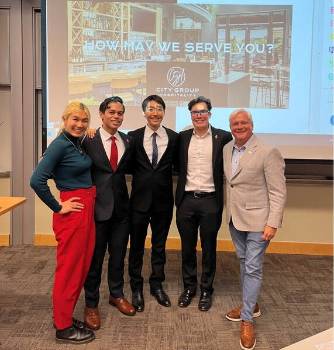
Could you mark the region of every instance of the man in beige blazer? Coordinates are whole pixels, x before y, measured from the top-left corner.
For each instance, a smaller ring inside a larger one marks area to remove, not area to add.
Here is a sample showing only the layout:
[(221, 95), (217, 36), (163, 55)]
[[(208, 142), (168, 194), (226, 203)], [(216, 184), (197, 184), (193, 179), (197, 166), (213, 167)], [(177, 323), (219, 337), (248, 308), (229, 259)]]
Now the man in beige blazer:
[(231, 235), (240, 263), (240, 276), (242, 292), (242, 306), (235, 308), (226, 314), (227, 319), (233, 321), (241, 321), (240, 336), (240, 343), (241, 349), (248, 350), (255, 348), (256, 342), (253, 318), (261, 315), (257, 301), (261, 286), (263, 258), (267, 247), (271, 239), (275, 236), (277, 228), (281, 226), (283, 211), (286, 199), (286, 187), (284, 174), (285, 164), (280, 152), (276, 149), (261, 142), (253, 133), (253, 123), (251, 113), (243, 109), (239, 109), (232, 112), (230, 116), (230, 126), (234, 139), (225, 146), (223, 151), (227, 193), (226, 211)]

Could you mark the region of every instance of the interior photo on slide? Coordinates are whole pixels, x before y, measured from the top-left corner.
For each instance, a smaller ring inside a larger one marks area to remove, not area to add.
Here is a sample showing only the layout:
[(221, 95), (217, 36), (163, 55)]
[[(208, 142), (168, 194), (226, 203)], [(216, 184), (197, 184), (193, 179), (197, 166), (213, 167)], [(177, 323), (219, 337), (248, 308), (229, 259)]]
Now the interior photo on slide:
[[(186, 4), (153, 4), (86, 2), (69, 2), (68, 17), (72, 22), (71, 40), (68, 51), (69, 75), (69, 93), (71, 98), (87, 98), (90, 103), (98, 102), (107, 94), (124, 94), (127, 105), (136, 105), (148, 94), (158, 94), (175, 106), (185, 105), (191, 99), (199, 95), (210, 96), (216, 107), (232, 107), (237, 104), (247, 107), (268, 108), (287, 108), (289, 102), (290, 48), (292, 6), (249, 6)], [(146, 79), (154, 75), (154, 79)]]

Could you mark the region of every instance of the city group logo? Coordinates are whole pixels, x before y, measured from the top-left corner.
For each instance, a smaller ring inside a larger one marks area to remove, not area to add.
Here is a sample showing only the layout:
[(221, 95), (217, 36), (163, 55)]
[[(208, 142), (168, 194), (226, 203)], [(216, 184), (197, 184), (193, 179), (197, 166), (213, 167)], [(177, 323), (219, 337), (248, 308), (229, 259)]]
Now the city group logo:
[(184, 68), (180, 67), (172, 67), (168, 70), (167, 75), (167, 80), (169, 84), (175, 88), (183, 85), (185, 81), (185, 72)]

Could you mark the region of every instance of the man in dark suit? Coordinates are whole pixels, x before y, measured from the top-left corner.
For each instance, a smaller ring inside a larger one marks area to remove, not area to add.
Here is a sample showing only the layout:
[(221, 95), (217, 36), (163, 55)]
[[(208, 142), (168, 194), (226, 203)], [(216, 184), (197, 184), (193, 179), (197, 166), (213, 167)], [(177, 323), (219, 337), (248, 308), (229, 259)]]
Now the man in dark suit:
[(132, 291), (132, 303), (138, 312), (144, 311), (143, 284), (142, 270), (145, 241), (149, 223), (152, 231), (151, 241), (152, 245), (151, 256), (151, 266), (152, 270), (149, 280), (151, 293), (161, 305), (168, 307), (172, 305), (161, 284), (165, 280), (164, 267), (166, 259), (165, 254), (165, 245), (172, 217), (174, 203), (172, 173), (176, 152), (178, 136), (176, 132), (161, 126), (165, 111), (165, 104), (162, 98), (156, 95), (150, 95), (142, 103), (142, 109), (147, 122), (146, 126), (129, 133), (133, 147), (132, 164), (133, 175), (131, 196), (130, 200), (131, 206), (131, 240), (129, 258), (129, 267), (130, 283)]
[(129, 141), (126, 135), (117, 130), (122, 124), (125, 110), (122, 99), (117, 96), (104, 99), (99, 108), (99, 113), (102, 120), (102, 127), (97, 130), (93, 138), (85, 138), (84, 147), (87, 153), (91, 157), (93, 164), (91, 169), (93, 182), (96, 187), (95, 218), (96, 224), (96, 245), (89, 272), (85, 284), (85, 299), (86, 305), (84, 318), (86, 325), (92, 329), (98, 329), (101, 323), (98, 307), (102, 268), (105, 254), (107, 247), (109, 254), (108, 269), (109, 303), (117, 307), (120, 312), (130, 316), (135, 314), (135, 309), (124, 297), (123, 290), (124, 278), (123, 280), (124, 263), (129, 235), (129, 198), (125, 178), (125, 173), (130, 157)]
[(231, 133), (212, 127), (209, 123), (212, 108), (210, 100), (201, 96), (189, 102), (188, 106), (194, 128), (180, 133), (179, 138), (179, 175), (175, 200), (177, 208), (176, 219), (177, 226), (180, 234), (182, 246), (182, 271), (184, 290), (179, 298), (178, 305), (182, 307), (187, 307), (196, 293), (197, 285), (197, 270), (196, 247), (199, 228), (202, 251), (202, 271), (200, 287), (201, 291), (198, 307), (200, 311), (208, 311), (212, 304), (213, 283), (216, 267), (216, 244), (217, 234), (221, 224), (223, 207), (223, 146), (232, 139)]

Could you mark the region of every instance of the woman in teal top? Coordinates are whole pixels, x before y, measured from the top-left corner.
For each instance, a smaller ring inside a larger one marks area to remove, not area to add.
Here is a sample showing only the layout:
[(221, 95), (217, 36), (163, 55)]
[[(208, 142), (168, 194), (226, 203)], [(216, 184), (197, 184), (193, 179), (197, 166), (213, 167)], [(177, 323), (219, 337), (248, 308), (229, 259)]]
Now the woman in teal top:
[[(31, 186), (40, 198), (53, 212), (53, 228), (58, 245), (55, 278), (53, 292), (53, 317), (56, 330), (56, 341), (60, 342), (80, 344), (89, 342), (95, 339), (94, 333), (85, 327), (84, 323), (73, 318), (73, 312), (88, 272), (95, 245), (95, 233), (94, 214), (95, 188), (92, 184), (90, 169), (92, 162), (88, 155), (81, 149), (81, 143), (89, 124), (90, 116), (88, 108), (80, 102), (72, 102), (66, 108), (62, 116), (63, 126), (60, 133), (47, 149), (32, 176), (30, 182)], [(47, 182), (49, 179), (53, 179), (60, 194), (60, 200), (56, 199), (51, 192)]]

